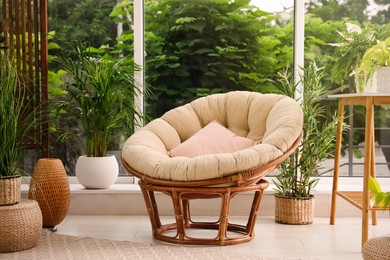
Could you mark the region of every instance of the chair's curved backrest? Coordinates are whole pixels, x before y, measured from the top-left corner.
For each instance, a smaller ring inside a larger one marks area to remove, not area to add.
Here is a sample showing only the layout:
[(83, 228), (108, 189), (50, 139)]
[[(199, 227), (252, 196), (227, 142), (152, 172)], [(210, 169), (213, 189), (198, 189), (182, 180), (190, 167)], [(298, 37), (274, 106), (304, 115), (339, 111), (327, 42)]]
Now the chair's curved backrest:
[[(263, 166), (273, 161), (287, 152), (291, 152), (291, 148), (300, 136), (302, 129), (303, 120), (302, 109), (296, 101), (286, 96), (273, 94), (265, 94), (243, 91), (236, 91), (223, 94), (217, 94), (198, 99), (190, 103), (167, 112), (160, 118), (154, 120), (130, 137), (124, 145), (122, 152), (122, 160), (126, 168), (139, 177), (147, 176), (153, 179), (182, 182), (193, 182), (228, 177), (240, 172), (250, 171)], [(255, 146), (235, 152), (203, 155), (192, 158), (184, 157), (170, 157), (167, 152), (189, 139), (212, 121), (216, 121), (238, 136), (245, 137), (258, 142)]]

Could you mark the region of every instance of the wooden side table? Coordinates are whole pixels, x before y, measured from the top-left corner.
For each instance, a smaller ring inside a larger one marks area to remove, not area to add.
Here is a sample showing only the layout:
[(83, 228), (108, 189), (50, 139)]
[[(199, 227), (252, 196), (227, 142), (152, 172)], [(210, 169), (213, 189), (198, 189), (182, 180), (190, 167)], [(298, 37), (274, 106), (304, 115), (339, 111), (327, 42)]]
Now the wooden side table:
[[(375, 157), (374, 146), (375, 142), (374, 137), (374, 106), (390, 104), (390, 93), (382, 94), (360, 94), (356, 93), (352, 94), (329, 95), (329, 98), (334, 98), (339, 100), (338, 105), (338, 115), (340, 119), (337, 127), (336, 146), (334, 165), (334, 169), (332, 195), (330, 219), (330, 224), (335, 224), (336, 204), (336, 194), (343, 198), (362, 211), (362, 233), (361, 242), (362, 248), (368, 237), (368, 225), (369, 211), (372, 210), (372, 224), (376, 225), (377, 220), (376, 213), (377, 208), (371, 208), (369, 203), (370, 195), (368, 186), (369, 176), (375, 177)], [(345, 105), (362, 105), (366, 107), (365, 122), (365, 136), (364, 163), (363, 192), (338, 191), (338, 183), (340, 162), (342, 133), (342, 128), (344, 109)]]
[(0, 206), (0, 232), (1, 236), (0, 243), (0, 253), (18, 251), (28, 249), (34, 247), (37, 243), (42, 231), (42, 216), (41, 211), (37, 202), (32, 200), (22, 200), (20, 203), (9, 206)]

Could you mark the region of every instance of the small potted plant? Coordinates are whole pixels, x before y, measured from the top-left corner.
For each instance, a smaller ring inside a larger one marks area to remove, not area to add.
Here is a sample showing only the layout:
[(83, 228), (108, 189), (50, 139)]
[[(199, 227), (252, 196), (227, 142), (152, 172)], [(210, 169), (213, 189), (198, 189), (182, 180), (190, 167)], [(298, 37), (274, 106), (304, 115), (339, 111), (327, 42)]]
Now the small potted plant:
[(366, 50), (357, 71), (357, 76), (359, 86), (364, 86), (372, 92), (390, 92), (388, 89), (389, 88), (390, 70), (390, 36), (386, 40), (380, 41), (376, 44)]
[(12, 67), (12, 63), (7, 56), (0, 54), (0, 144), (0, 205), (10, 205), (20, 203), (21, 187), (21, 171), (20, 166), (23, 153), (22, 149), (27, 140), (29, 132), (33, 128), (32, 119), (40, 120), (38, 113), (29, 110), (27, 94), (27, 89), (23, 83), (16, 70)]
[(358, 67), (366, 50), (375, 43), (375, 36), (373, 32), (370, 28), (365, 28), (363, 29), (359, 26), (355, 24), (346, 22), (346, 31), (341, 32), (337, 31), (340, 37), (338, 43), (329, 43), (329, 45), (337, 47), (332, 56), (329, 64), (331, 71), (331, 76), (333, 81), (341, 85), (346, 80), (348, 80), (348, 84), (350, 88), (351, 92), (361, 92), (364, 87), (357, 85), (356, 78), (357, 67)]
[(85, 139), (86, 154), (79, 157), (75, 171), (80, 184), (87, 188), (106, 188), (113, 184), (118, 176), (118, 163), (114, 155), (107, 155), (108, 144), (119, 134), (131, 134), (129, 127), (133, 126), (135, 113), (139, 113), (136, 106), (135, 97), (139, 90), (135, 83), (133, 76), (134, 68), (134, 63), (125, 58), (112, 59), (105, 55), (96, 56), (96, 53), (101, 53), (100, 49), (89, 48), (82, 44), (78, 43), (72, 46), (72, 51), (67, 55), (62, 55), (57, 59), (61, 68), (67, 73), (62, 77), (65, 93), (59, 106), (62, 110), (78, 119), (82, 126)]
[[(275, 219), (277, 223), (294, 224), (309, 224), (313, 222), (314, 204), (314, 196), (312, 193), (313, 189), (320, 180), (314, 177), (320, 168), (323, 161), (331, 155), (331, 150), (334, 146), (335, 142), (336, 130), (338, 120), (336, 115), (326, 121), (325, 108), (320, 102), (326, 96), (325, 89), (320, 81), (324, 75), (323, 68), (318, 68), (313, 62), (304, 70), (304, 74), (301, 78), (304, 88), (302, 95), (302, 100), (297, 100), (301, 103), (304, 115), (303, 134), (301, 143), (298, 148), (279, 168), (281, 172), (274, 182), (275, 186)], [(279, 88), (283, 94), (293, 97), (298, 85), (293, 83), (290, 74), (283, 73)]]

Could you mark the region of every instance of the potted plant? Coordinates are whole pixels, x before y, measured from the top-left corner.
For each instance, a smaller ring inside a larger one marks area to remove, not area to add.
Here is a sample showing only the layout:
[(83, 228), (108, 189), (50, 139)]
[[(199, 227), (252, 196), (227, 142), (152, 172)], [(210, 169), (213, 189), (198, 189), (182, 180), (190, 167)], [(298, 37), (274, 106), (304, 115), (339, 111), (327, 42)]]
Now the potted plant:
[(22, 149), (28, 137), (29, 131), (33, 128), (32, 120), (35, 115), (29, 109), (28, 104), (27, 91), (16, 70), (12, 67), (12, 63), (7, 56), (0, 54), (0, 143), (0, 205), (10, 205), (20, 203), (21, 187), (21, 171), (20, 166), (23, 153)]
[(114, 155), (107, 155), (108, 144), (118, 135), (124, 133), (129, 134), (134, 123), (135, 113), (139, 113), (136, 107), (135, 96), (138, 90), (133, 77), (134, 63), (125, 58), (111, 59), (107, 54), (98, 56), (95, 54), (102, 53), (100, 49), (89, 48), (85, 45), (78, 43), (71, 47), (72, 51), (67, 55), (62, 55), (57, 59), (61, 68), (67, 73), (62, 77), (64, 85), (65, 93), (60, 104), (62, 110), (78, 119), (82, 126), (85, 139), (85, 155), (80, 156), (76, 164), (76, 176), (81, 184), (87, 188), (106, 188), (114, 183), (118, 175), (118, 163)]
[(357, 85), (355, 74), (366, 50), (375, 43), (375, 37), (373, 31), (369, 28), (362, 29), (359, 25), (346, 22), (346, 31), (342, 32), (337, 31), (340, 37), (338, 43), (329, 43), (329, 45), (337, 47), (332, 56), (329, 64), (331, 71), (331, 77), (334, 82), (341, 84), (348, 78), (348, 83), (351, 92), (360, 92), (363, 90), (363, 86)]
[(364, 86), (374, 92), (378, 89), (378, 92), (390, 92), (385, 90), (390, 87), (388, 87), (390, 76), (390, 36), (386, 40), (380, 41), (376, 44), (366, 50), (361, 61), (357, 74), (358, 83), (360, 86)]
[[(331, 155), (330, 150), (335, 144), (336, 129), (338, 120), (335, 114), (330, 120), (326, 120), (325, 108), (320, 102), (325, 96), (325, 89), (320, 81), (324, 75), (323, 68), (318, 68), (314, 62), (304, 70), (304, 74), (300, 80), (304, 87), (302, 98), (297, 101), (301, 103), (304, 115), (303, 132), (302, 140), (298, 149), (278, 168), (281, 172), (274, 182), (276, 191), (275, 198), (276, 203), (275, 208), (275, 219), (277, 223), (296, 224), (307, 224), (312, 223), (313, 219), (314, 205), (314, 196), (311, 192), (320, 179), (314, 177), (320, 168), (323, 161)], [(282, 76), (279, 88), (283, 94), (293, 97), (298, 85), (293, 83), (290, 75), (286, 71)]]

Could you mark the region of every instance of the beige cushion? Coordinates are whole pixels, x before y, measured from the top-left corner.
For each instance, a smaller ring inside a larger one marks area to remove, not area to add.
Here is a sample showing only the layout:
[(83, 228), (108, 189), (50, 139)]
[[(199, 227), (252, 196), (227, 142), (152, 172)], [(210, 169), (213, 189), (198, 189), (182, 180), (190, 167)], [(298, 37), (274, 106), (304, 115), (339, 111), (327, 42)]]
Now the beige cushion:
[[(243, 91), (235, 91), (224, 94), (217, 94), (198, 99), (190, 103), (167, 112), (160, 118), (154, 120), (132, 135), (123, 146), (122, 156), (129, 166), (137, 171), (154, 178), (169, 180), (186, 181), (204, 180), (228, 176), (240, 171), (253, 169), (271, 162), (288, 150), (301, 133), (303, 120), (302, 109), (296, 101), (286, 96), (271, 94), (265, 94)], [(204, 127), (215, 120), (237, 135), (260, 143), (251, 147), (231, 153), (221, 153), (198, 156), (193, 158), (183, 157), (171, 157), (166, 153), (184, 142)]]
[(230, 153), (245, 149), (254, 145), (258, 143), (251, 139), (239, 136), (227, 129), (221, 125), (217, 121), (213, 121), (201, 129), (188, 139), (174, 148), (168, 152), (168, 155), (172, 157), (183, 156), (192, 158), (198, 156), (210, 154), (225, 153)]

